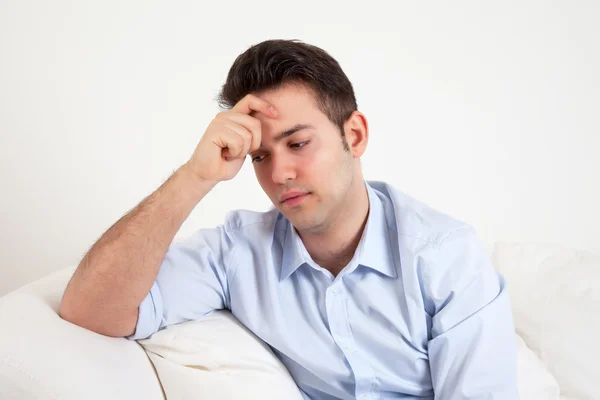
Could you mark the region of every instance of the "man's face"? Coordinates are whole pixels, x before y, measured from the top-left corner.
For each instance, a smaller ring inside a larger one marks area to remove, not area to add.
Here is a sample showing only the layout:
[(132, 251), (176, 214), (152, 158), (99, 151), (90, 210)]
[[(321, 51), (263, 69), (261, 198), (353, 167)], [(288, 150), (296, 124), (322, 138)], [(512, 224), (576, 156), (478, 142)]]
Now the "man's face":
[(332, 216), (339, 211), (352, 181), (354, 168), (354, 160), (350, 153), (344, 148), (340, 131), (317, 106), (312, 91), (297, 85), (286, 85), (281, 88), (257, 95), (274, 106), (278, 112), (277, 118), (269, 118), (259, 113), (254, 116), (261, 121), (262, 135), (261, 148), (250, 154), (258, 181), (275, 206), (290, 220), (297, 230), (317, 232), (327, 228)]

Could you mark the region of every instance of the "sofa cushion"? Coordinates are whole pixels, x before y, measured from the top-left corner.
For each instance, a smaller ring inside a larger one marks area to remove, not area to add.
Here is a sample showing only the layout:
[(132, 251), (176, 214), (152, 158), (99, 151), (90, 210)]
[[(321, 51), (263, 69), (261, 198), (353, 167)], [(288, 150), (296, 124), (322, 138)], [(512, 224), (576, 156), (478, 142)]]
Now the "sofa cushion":
[(158, 379), (146, 354), (138, 344), (123, 338), (111, 338), (82, 328), (62, 319), (58, 314), (63, 293), (75, 268), (69, 267), (31, 283), (0, 298), (0, 399), (34, 399), (38, 400), (55, 399), (67, 400), (76, 399), (96, 400), (103, 399), (144, 399), (153, 400), (164, 399)]
[(557, 382), (544, 365), (518, 335), (515, 334), (517, 343), (518, 390), (520, 400), (559, 400), (560, 388)]
[(221, 310), (209, 314), (198, 320), (169, 326), (146, 339), (137, 341), (142, 345), (153, 362), (167, 398), (180, 399), (186, 398), (235, 399), (247, 398), (254, 399), (302, 399), (302, 395), (285, 367), (273, 353), (269, 347), (233, 317), (229, 311)]
[(504, 243), (496, 243), (493, 256), (494, 265), (507, 278), (517, 332), (553, 375), (560, 385), (562, 395), (582, 400), (595, 398), (600, 391), (600, 382), (597, 364), (600, 357), (600, 343), (594, 337), (600, 326), (600, 257), (590, 253), (547, 244), (531, 243)]

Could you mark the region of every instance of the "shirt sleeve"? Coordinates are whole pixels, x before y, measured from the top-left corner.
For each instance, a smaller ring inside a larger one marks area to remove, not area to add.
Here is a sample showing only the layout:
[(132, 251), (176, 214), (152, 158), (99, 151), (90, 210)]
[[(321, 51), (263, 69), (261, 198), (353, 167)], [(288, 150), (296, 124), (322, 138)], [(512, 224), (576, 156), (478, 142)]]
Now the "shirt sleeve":
[(431, 316), (431, 323), (428, 347), (431, 375), (436, 399), (453, 400), (485, 399), (492, 400), (518, 400), (516, 348), (515, 333), (506, 282), (493, 266), (482, 244), (477, 238), (473, 229), (469, 227), (456, 231), (443, 240), (432, 257), (432, 261), (422, 272), (425, 283), (426, 307)]
[(145, 339), (166, 326), (197, 319), (217, 309), (230, 308), (230, 303), (227, 272), (231, 266), (234, 249), (233, 236), (223, 227), (200, 230), (183, 242), (171, 244), (160, 267), (154, 283), (139, 307), (135, 332), (126, 338), (133, 340)]

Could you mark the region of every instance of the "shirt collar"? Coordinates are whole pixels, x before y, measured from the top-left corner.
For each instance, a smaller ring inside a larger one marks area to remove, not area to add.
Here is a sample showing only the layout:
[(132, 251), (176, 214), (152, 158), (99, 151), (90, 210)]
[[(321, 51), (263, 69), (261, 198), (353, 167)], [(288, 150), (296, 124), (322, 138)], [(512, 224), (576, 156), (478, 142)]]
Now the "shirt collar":
[(285, 239), (284, 240), (282, 264), (280, 279), (281, 281), (287, 278), (297, 269), (306, 262), (303, 253), (302, 255), (301, 239), (290, 221), (286, 219)]
[(397, 270), (395, 266), (393, 248), (391, 241), (391, 232), (388, 227), (387, 218), (382, 200), (374, 189), (367, 182), (366, 185), (369, 198), (369, 213), (361, 242), (356, 250), (359, 251), (359, 264), (377, 271), (389, 277), (398, 278)]
[[(365, 181), (369, 199), (369, 213), (363, 234), (356, 251), (354, 259), (358, 258), (358, 264), (377, 271), (389, 277), (397, 278), (397, 272), (394, 261), (393, 250), (391, 244), (387, 220), (382, 202), (377, 193)], [(303, 245), (300, 237), (291, 223), (287, 221), (285, 236), (280, 280), (284, 280), (297, 270), (302, 265), (311, 261), (306, 258), (310, 258)], [(353, 271), (354, 267), (347, 272)]]

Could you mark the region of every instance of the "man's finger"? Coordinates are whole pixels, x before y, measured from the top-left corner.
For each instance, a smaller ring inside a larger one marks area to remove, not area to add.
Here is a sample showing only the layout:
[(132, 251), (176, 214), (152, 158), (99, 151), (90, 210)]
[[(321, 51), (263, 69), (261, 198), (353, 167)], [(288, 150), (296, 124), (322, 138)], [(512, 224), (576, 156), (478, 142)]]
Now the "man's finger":
[(249, 115), (238, 113), (229, 113), (227, 116), (228, 119), (242, 126), (252, 133), (252, 137), (250, 151), (254, 151), (258, 149), (261, 143), (261, 124), (260, 120), (256, 118)]
[(251, 144), (252, 138), (252, 133), (242, 126), (234, 123), (230, 123), (225, 125), (226, 128), (235, 133), (242, 139), (243, 143), (239, 152), (240, 153), (235, 153), (235, 158), (244, 158), (249, 152)]
[(232, 109), (232, 111), (241, 113), (245, 114), (249, 114), (254, 111), (262, 113), (269, 117), (273, 118), (277, 116), (277, 112), (273, 106), (264, 100), (252, 94), (248, 94), (237, 103)]
[(225, 158), (229, 160), (239, 158), (244, 158), (246, 154), (242, 154), (245, 146), (244, 142), (244, 138), (233, 130), (229, 130), (224, 132), (220, 138), (222, 142), (222, 154)]

